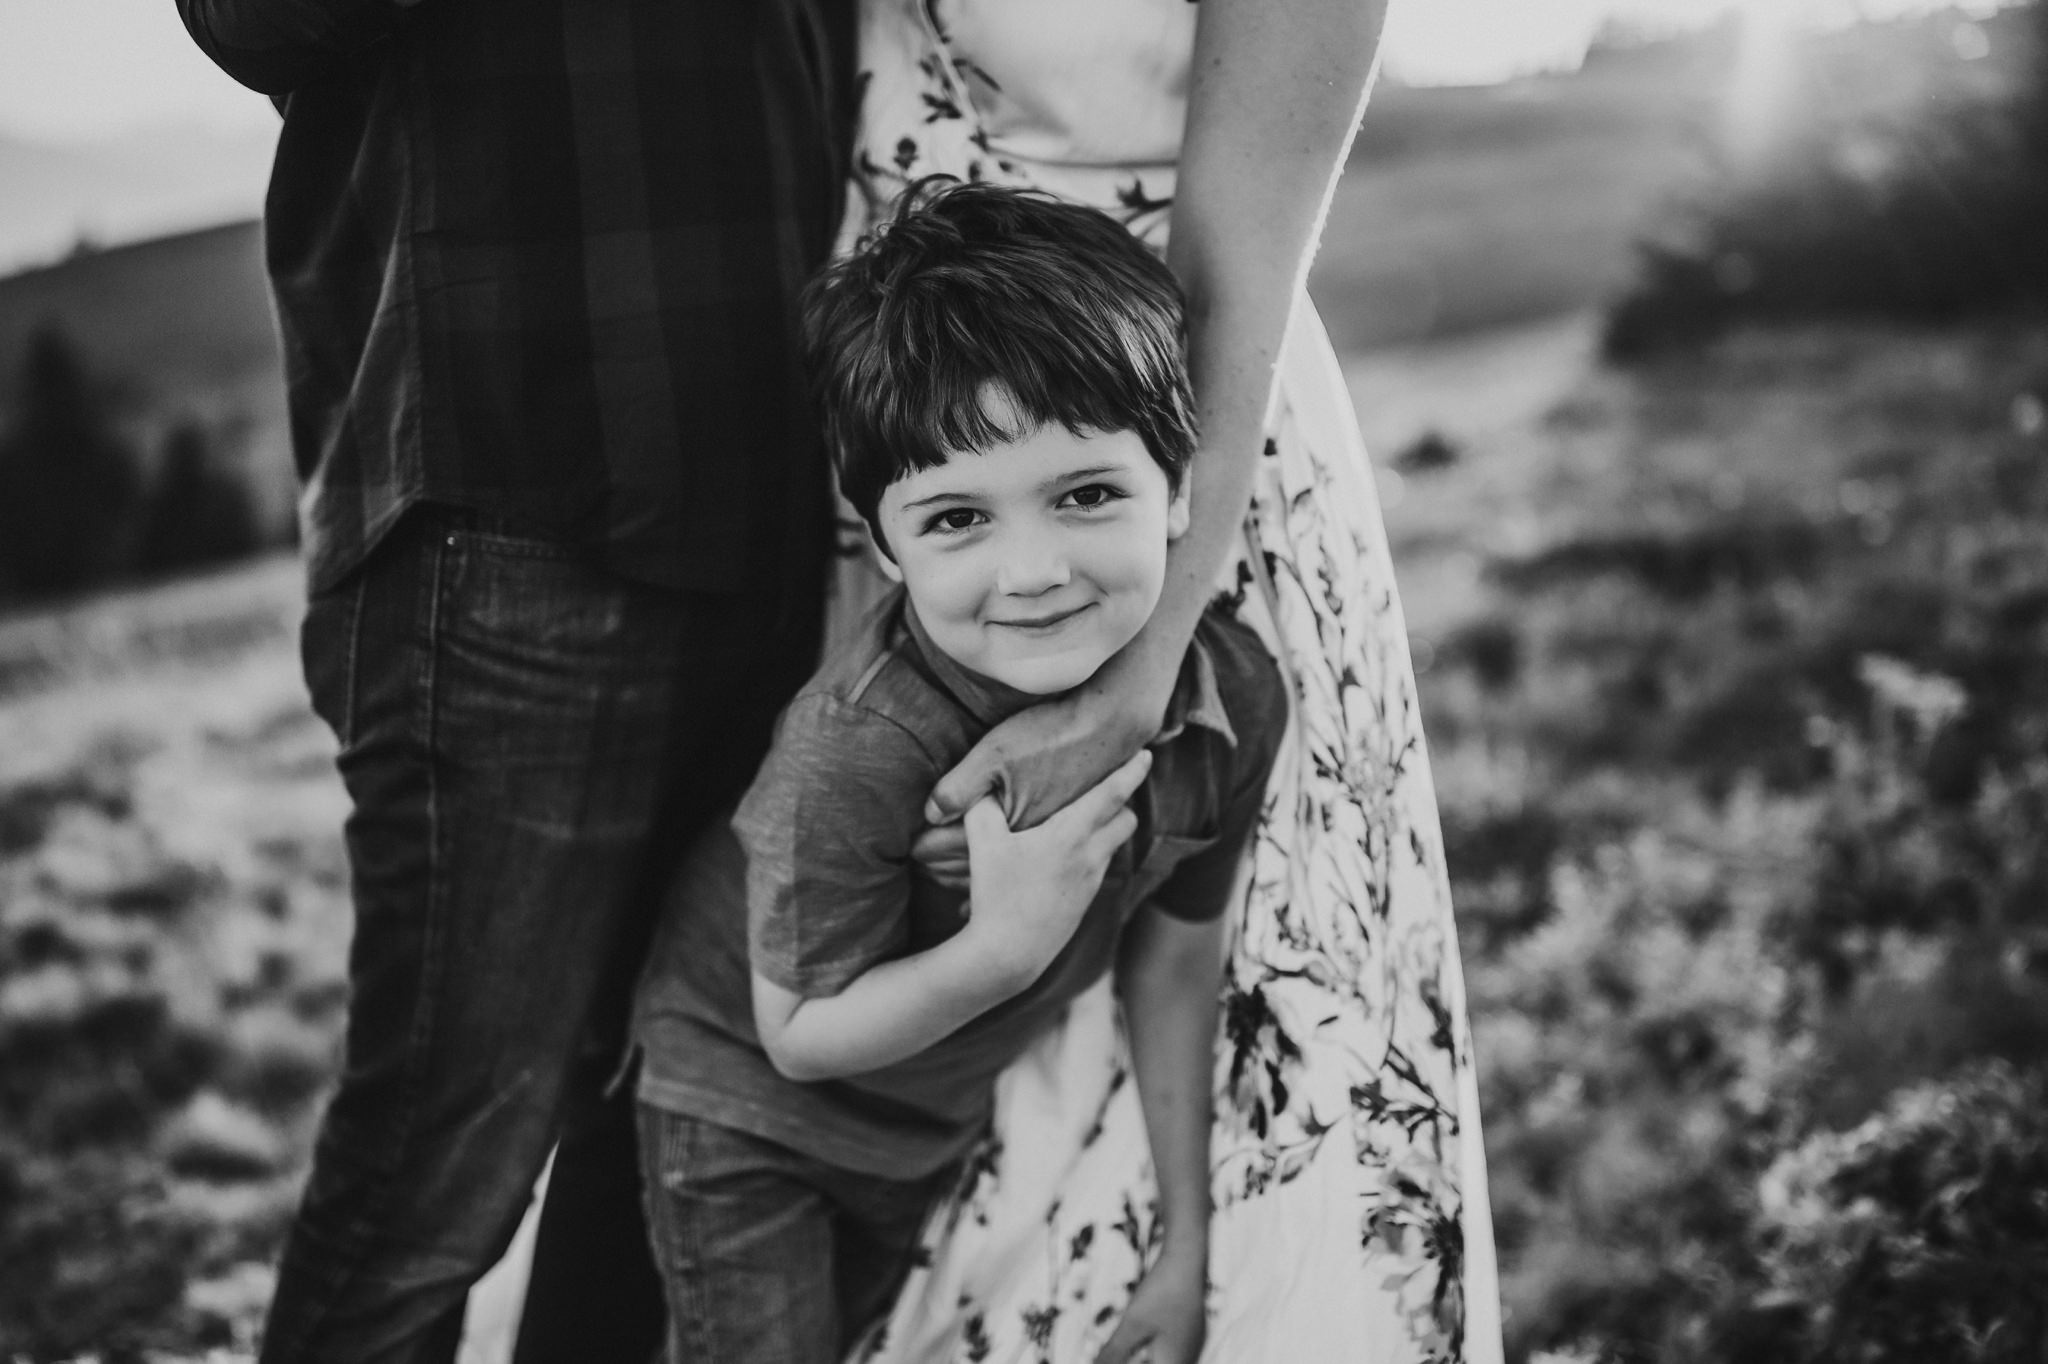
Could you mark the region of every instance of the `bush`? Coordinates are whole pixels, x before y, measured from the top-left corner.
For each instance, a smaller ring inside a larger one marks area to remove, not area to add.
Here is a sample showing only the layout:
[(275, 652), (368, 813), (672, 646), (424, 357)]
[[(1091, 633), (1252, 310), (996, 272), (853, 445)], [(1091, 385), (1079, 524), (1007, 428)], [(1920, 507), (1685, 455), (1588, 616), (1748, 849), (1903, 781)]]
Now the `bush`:
[(1909, 1364), (1932, 1360), (2035, 1364), (2048, 1348), (2048, 1126), (2048, 1082), (1999, 1062), (1971, 1068), (1948, 1084), (1924, 1084), (1901, 1092), (1876, 1116), (1848, 1133), (1816, 1135), (1775, 1161), (1762, 1182), (1756, 1252), (1768, 1288), (1762, 1299), (1785, 1323), (1789, 1357)]
[[(1551, 1353), (1608, 1364), (2040, 1359), (2044, 1197), (2021, 1119), (2045, 1142), (2042, 1059), (2048, 1051), (2048, 564), (2048, 469), (2036, 396), (2048, 391), (2048, 332), (2000, 321), (1941, 337), (1829, 328), (1746, 332), (1704, 357), (1598, 381), (1626, 394), (1621, 432), (1558, 429), (1560, 445), (1615, 452), (1608, 483), (1559, 474), (1571, 506), (1540, 544), (1487, 562), (1488, 608), (1442, 640), (1424, 684), (1440, 758), (1446, 844), (1465, 940), (1512, 1359)], [(1892, 1192), (1859, 1209), (1886, 1160), (1912, 1166)], [(1979, 1277), (1951, 1294), (1943, 1275)], [(2031, 1281), (1990, 1267), (2002, 1255)]]
[(1938, 323), (2048, 297), (2048, 92), (2048, 0), (2036, 0), (2026, 10), (1993, 17), (1994, 42), (2023, 52), (2005, 83), (1988, 91), (1947, 40), (1949, 15), (1896, 25), (1892, 33), (1809, 40), (1808, 94), (1883, 83), (1868, 49), (1890, 42), (1889, 60), (1926, 77), (1888, 104), (1810, 101), (1800, 134), (1761, 167), (1722, 166), (1678, 210), (1662, 238), (1643, 244), (1637, 285), (1609, 311), (1603, 345), (1608, 358), (1626, 362), (1711, 338), (1732, 323), (1859, 315)]

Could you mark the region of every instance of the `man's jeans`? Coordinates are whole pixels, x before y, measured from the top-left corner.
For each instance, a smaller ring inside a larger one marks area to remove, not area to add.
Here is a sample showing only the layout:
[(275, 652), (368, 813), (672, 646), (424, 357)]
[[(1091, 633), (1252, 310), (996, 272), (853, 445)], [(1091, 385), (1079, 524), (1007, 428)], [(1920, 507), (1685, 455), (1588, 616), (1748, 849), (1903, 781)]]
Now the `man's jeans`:
[(915, 1181), (848, 1172), (753, 1136), (641, 1104), (639, 1145), (649, 1227), (669, 1304), (668, 1364), (838, 1364), (863, 1328), (885, 1312), (910, 1267), (925, 1214), (960, 1176), (957, 1164)]
[[(642, 1302), (617, 1328), (644, 1349), (584, 1333), (566, 1360), (645, 1359), (659, 1334), (658, 1299), (637, 1210), (629, 1096), (597, 1102), (621, 1049), (628, 998), (660, 881), (692, 833), (738, 797), (765, 749), (775, 715), (815, 657), (816, 604), (666, 592), (604, 574), (560, 544), (523, 538), (458, 511), (417, 508), (351, 578), (311, 601), (301, 640), (313, 705), (341, 741), (340, 769), (354, 806), (346, 830), (356, 913), (345, 1068), (319, 1134), (311, 1176), (282, 1261), (262, 1356), (266, 1364), (451, 1361), (468, 1288), (506, 1249), (551, 1146), (562, 1136), (536, 1270), (538, 1295), (553, 1265), (582, 1270), (584, 1282)], [(564, 1245), (553, 1209), (557, 1201), (609, 1246)]]

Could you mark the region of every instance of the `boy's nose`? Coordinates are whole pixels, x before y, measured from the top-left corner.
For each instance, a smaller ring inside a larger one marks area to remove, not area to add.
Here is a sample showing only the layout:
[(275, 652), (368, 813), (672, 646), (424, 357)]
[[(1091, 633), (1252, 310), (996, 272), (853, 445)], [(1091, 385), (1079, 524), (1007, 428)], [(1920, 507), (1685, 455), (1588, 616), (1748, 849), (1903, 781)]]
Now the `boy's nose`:
[(1066, 557), (1048, 537), (1020, 536), (1003, 558), (997, 570), (996, 585), (1001, 594), (1013, 596), (1036, 596), (1066, 585), (1072, 576)]

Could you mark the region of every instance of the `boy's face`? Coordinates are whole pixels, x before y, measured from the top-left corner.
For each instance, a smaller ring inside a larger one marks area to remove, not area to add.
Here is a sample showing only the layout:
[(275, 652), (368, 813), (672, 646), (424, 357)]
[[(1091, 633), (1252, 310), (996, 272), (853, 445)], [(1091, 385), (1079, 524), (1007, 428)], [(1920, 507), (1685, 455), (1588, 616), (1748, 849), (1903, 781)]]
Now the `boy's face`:
[(1187, 529), (1186, 491), (1170, 493), (1167, 476), (1135, 432), (1074, 434), (1055, 422), (982, 452), (957, 452), (944, 465), (911, 474), (884, 490), (877, 517), (894, 560), (884, 554), (884, 571), (902, 583), (930, 639), (954, 661), (983, 676), (1032, 694), (1050, 695), (1080, 684), (1136, 635), (1154, 610), (1162, 590), (1168, 542)]

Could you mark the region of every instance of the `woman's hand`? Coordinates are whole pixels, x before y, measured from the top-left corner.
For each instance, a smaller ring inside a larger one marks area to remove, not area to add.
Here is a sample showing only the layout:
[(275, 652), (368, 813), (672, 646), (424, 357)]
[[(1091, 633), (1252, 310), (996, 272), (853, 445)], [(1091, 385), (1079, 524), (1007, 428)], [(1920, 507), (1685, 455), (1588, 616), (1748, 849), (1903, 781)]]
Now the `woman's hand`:
[[(1159, 733), (1187, 643), (1187, 634), (1155, 630), (1151, 624), (1086, 683), (1063, 696), (1027, 708), (996, 726), (935, 786), (924, 810), (927, 822), (937, 827), (956, 819), (984, 795), (995, 794), (1013, 830), (1029, 828), (1049, 817), (1142, 750)], [(912, 849), (920, 862), (933, 869), (923, 852)]]
[(1141, 1279), (1118, 1326), (1095, 1358), (1095, 1364), (1124, 1364), (1142, 1358), (1148, 1364), (1195, 1364), (1206, 1336), (1205, 1306), (1206, 1266), (1203, 1258), (1192, 1254), (1178, 1255), (1169, 1248)]
[(928, 826), (912, 844), (911, 855), (934, 882), (955, 889), (969, 888), (972, 862), (961, 814), (985, 796), (995, 795), (1011, 830), (1030, 829), (1071, 804), (1104, 777), (1134, 757), (1158, 733), (1177, 668), (1163, 670), (1164, 684), (1148, 676), (1135, 644), (1104, 666), (1086, 685), (1065, 696), (1026, 709), (994, 728), (933, 790), (924, 809)]

